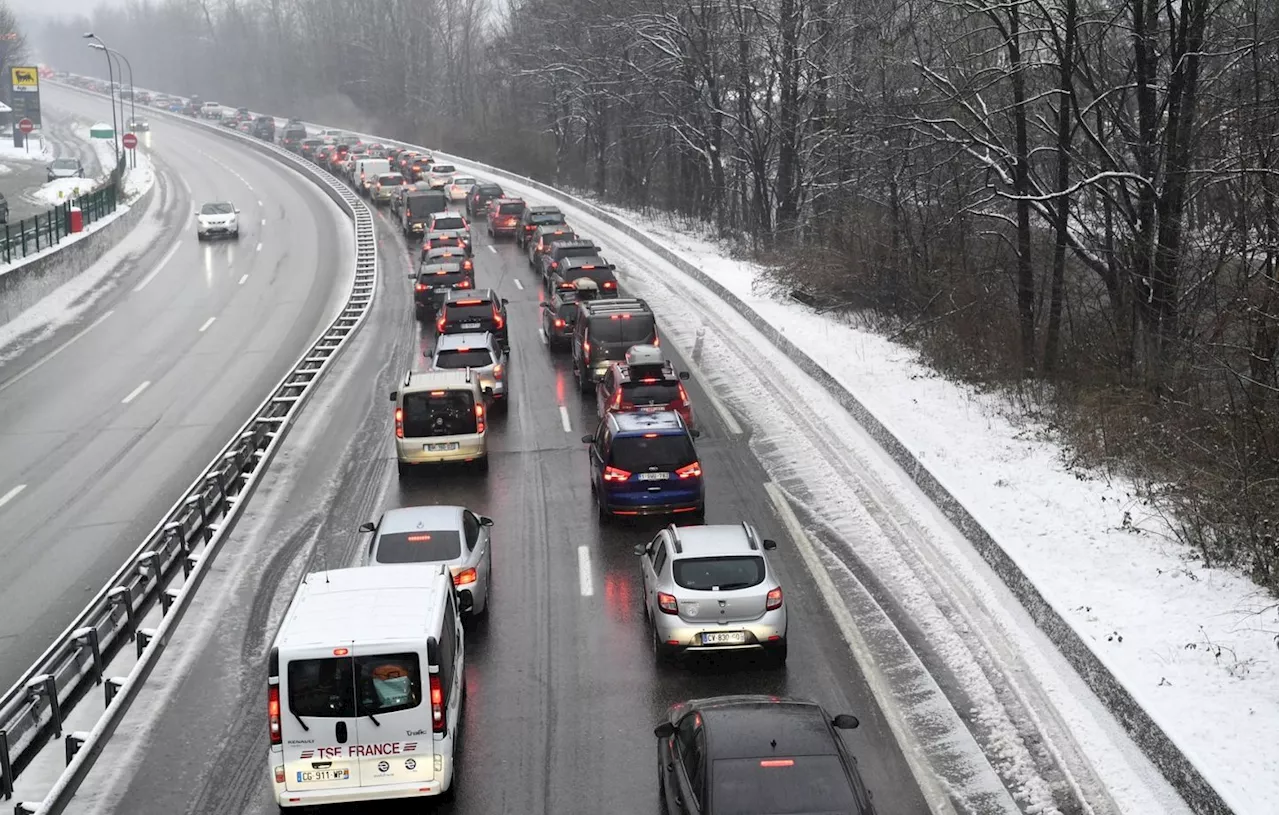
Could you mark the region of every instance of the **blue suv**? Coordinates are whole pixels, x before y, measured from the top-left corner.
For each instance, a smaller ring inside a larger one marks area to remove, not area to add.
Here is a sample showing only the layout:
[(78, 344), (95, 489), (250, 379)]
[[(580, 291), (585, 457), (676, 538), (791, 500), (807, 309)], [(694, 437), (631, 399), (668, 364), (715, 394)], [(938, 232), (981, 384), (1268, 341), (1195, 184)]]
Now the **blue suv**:
[(684, 513), (692, 514), (695, 523), (700, 523), (705, 511), (703, 472), (693, 442), (700, 433), (688, 427), (678, 413), (669, 411), (650, 413), (611, 413), (605, 416), (594, 435), (583, 436), (583, 442), (589, 445), (592, 491), (602, 523), (612, 517)]

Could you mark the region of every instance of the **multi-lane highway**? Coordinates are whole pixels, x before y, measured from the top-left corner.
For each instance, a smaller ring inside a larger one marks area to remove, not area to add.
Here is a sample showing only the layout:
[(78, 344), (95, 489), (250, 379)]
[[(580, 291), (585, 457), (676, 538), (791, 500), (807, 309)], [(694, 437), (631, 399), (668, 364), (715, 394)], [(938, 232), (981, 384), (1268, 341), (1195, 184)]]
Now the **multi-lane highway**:
[[(86, 604), (330, 319), (338, 299), (350, 289), (350, 222), (314, 184), (275, 161), (220, 137), (158, 120), (148, 142), (159, 177), (148, 208), (136, 229), (98, 262), (110, 265), (100, 285), (86, 296), (97, 298), (77, 321), (5, 348), (0, 370), (0, 666), (0, 688), (7, 688)], [(193, 215), (200, 202), (231, 199), (241, 210), (240, 240), (205, 244), (196, 240)], [(46, 89), (47, 103), (91, 119), (110, 116), (107, 101), (51, 86)]]
[(266, 651), (299, 577), (307, 571), (350, 564), (361, 541), (355, 529), (386, 508), (454, 502), (495, 518), (492, 609), (486, 621), (468, 628), (465, 708), (458, 797), (447, 811), (463, 813), (529, 812), (654, 813), (658, 805), (652, 728), (673, 701), (709, 694), (759, 692), (803, 696), (862, 718), (847, 739), (883, 812), (928, 812), (906, 761), (792, 545), (789, 534), (770, 511), (764, 475), (748, 447), (750, 428), (726, 425), (698, 381), (690, 389), (704, 433), (698, 444), (708, 481), (708, 523), (751, 521), (780, 542), (777, 562), (791, 608), (791, 652), (786, 670), (770, 670), (741, 659), (705, 661), (686, 667), (655, 668), (643, 619), (634, 544), (652, 534), (655, 524), (600, 527), (591, 507), (582, 435), (595, 427), (594, 403), (581, 399), (564, 357), (547, 352), (537, 332), (538, 285), (522, 254), (507, 241), (493, 246), (477, 226), (477, 284), (497, 288), (510, 302), (513, 404), (494, 425), (489, 476), (450, 471), (402, 481), (396, 476), (387, 393), (430, 345), (430, 332), (412, 318), (408, 255), (398, 234), (380, 216), (381, 288), (370, 320), (324, 383), (216, 564), (217, 574), (191, 607), (194, 621), (169, 648), (156, 675), (98, 762), (70, 812), (250, 813), (274, 811), (266, 765), (265, 693)]

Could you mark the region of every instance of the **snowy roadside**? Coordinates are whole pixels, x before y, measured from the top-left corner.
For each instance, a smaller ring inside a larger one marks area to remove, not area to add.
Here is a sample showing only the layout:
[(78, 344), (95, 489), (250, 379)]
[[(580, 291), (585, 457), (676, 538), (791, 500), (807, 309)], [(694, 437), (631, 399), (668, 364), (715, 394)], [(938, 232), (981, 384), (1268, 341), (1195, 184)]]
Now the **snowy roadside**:
[(0, 139), (0, 161), (28, 161), (36, 163), (44, 163), (52, 160), (53, 154), (49, 142), (37, 133), (31, 136), (23, 147), (15, 147), (11, 138)]
[(732, 259), (726, 250), (668, 222), (613, 207), (604, 207), (660, 240), (740, 298), (834, 376), (881, 420), (983, 524), (1058, 611), (1238, 813), (1275, 813), (1280, 805), (1276, 782), (1280, 769), (1280, 660), (1277, 653), (1277, 606), (1268, 594), (1237, 573), (1202, 567), (1191, 553), (1170, 541), (1159, 518), (1146, 514), (1131, 483), (1083, 476), (1065, 465), (1063, 451), (1044, 427), (1011, 415), (1002, 399), (945, 379), (919, 361), (917, 353), (876, 333), (757, 291), (753, 284), (763, 270), (755, 264)]

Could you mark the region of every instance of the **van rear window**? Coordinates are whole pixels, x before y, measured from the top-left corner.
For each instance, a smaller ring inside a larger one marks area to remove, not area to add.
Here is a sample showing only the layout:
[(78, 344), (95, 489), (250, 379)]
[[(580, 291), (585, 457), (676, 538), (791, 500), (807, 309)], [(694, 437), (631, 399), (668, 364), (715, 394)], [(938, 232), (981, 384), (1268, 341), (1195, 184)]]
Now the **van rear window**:
[(337, 657), (290, 661), (287, 675), (289, 711), (300, 717), (346, 718), (391, 712), (415, 707), (421, 703), (421, 674), (417, 655), (413, 652), (355, 657)]
[[(646, 313), (633, 313), (623, 315), (598, 315), (591, 318), (589, 326), (591, 342), (609, 343), (651, 344), (655, 337), (655, 324), (653, 315)], [(619, 319), (611, 319), (615, 316)]]
[(403, 428), (405, 437), (409, 438), (472, 434), (477, 432), (474, 400), (470, 390), (453, 389), (455, 390), (410, 392), (403, 396)]
[(658, 435), (647, 438), (643, 436), (622, 436), (614, 439), (609, 464), (630, 472), (644, 472), (653, 469), (670, 472), (696, 461), (696, 453), (690, 440), (684, 433)]
[(402, 533), (390, 533), (381, 535), (378, 539), (376, 550), (376, 562), (381, 563), (408, 563), (450, 561), (459, 557), (461, 553), (461, 539), (458, 531), (448, 530), (427, 530)]

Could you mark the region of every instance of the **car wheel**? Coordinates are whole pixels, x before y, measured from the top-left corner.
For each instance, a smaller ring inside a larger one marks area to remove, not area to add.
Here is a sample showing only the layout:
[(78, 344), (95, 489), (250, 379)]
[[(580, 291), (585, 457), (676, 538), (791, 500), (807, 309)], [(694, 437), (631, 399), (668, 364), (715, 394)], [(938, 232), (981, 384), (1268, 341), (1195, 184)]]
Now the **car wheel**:
[(664, 666), (670, 663), (671, 659), (667, 646), (660, 641), (657, 626), (653, 625), (651, 628), (651, 639), (653, 659), (656, 666)]
[(612, 518), (605, 506), (603, 498), (598, 489), (594, 489), (596, 500), (597, 519), (600, 526), (605, 526), (609, 524)]
[(775, 669), (780, 669), (785, 667), (787, 656), (787, 643), (785, 639), (780, 644), (769, 650), (768, 657), (769, 666)]
[(482, 474), (487, 474), (489, 471), (489, 457), (486, 455), (477, 461), (477, 470)]
[(206, 240), (206, 236), (203, 234), (198, 232), (197, 235), (197, 240), (202, 242)]
[(412, 466), (399, 460), (397, 463), (398, 476), (402, 479), (410, 477), (412, 474)]

